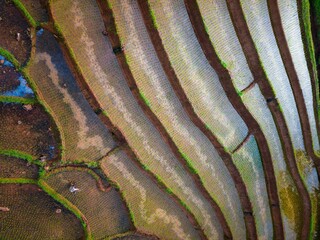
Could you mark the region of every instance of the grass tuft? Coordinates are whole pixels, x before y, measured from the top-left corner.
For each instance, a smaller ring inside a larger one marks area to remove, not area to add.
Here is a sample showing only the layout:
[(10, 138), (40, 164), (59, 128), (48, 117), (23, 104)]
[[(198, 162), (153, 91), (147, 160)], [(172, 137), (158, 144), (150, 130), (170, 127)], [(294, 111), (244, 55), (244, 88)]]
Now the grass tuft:
[(21, 151), (10, 149), (6, 149), (8, 150), (0, 150), (0, 154), (12, 157), (14, 157), (26, 160), (29, 162), (34, 162), (36, 159), (36, 157), (29, 154), (25, 153)]
[(158, 29), (158, 24), (157, 24), (155, 15), (154, 11), (150, 8), (149, 7), (150, 11), (150, 15), (152, 20), (153, 26), (155, 29)]
[(150, 102), (149, 101), (144, 94), (140, 91), (139, 92), (140, 96), (147, 106), (150, 107)]
[(19, 178), (0, 178), (0, 184), (37, 184), (37, 181), (33, 179)]
[(192, 162), (188, 156), (180, 150), (179, 151), (182, 156), (186, 161), (187, 166), (191, 173), (196, 174), (198, 174), (197, 170), (193, 167)]
[(32, 98), (27, 98), (11, 96), (0, 96), (0, 102), (11, 103), (29, 104), (33, 104), (37, 103), (37, 100)]
[(39, 22), (35, 21), (34, 19), (25, 7), (20, 1), (21, 0), (12, 0), (15, 5), (21, 12), (23, 14), (30, 25), (35, 28), (36, 27), (39, 25)]

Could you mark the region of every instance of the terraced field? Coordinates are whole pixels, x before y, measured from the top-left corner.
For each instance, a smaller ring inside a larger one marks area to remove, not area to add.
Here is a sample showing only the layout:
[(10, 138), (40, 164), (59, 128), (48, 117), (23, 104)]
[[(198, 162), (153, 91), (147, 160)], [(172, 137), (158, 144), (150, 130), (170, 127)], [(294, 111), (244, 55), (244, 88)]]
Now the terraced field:
[(306, 0), (217, 0), (211, 1), (187, 0), (0, 0), (0, 239), (10, 240), (37, 239), (286, 239), (320, 239), (320, 194), (319, 95), (318, 76), (320, 51), (320, 4)]

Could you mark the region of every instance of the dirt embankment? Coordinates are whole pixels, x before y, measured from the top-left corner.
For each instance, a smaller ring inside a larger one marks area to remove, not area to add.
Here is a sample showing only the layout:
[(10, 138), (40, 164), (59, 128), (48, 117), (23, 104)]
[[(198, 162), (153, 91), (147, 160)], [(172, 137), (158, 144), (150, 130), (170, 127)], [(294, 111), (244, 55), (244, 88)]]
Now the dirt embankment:
[(304, 203), (304, 209), (301, 233), (299, 238), (303, 239), (307, 239), (310, 232), (311, 210), (311, 206), (310, 197), (299, 173), (296, 162), (292, 143), (289, 134), (288, 128), (285, 122), (284, 116), (280, 110), (278, 102), (275, 98), (275, 95), (268, 81), (268, 79), (261, 65), (260, 59), (247, 25), (245, 19), (239, 0), (227, 0), (227, 4), (233, 24), (235, 28), (238, 38), (242, 47), (250, 69), (253, 75), (254, 79), (258, 84), (265, 99), (275, 99), (275, 100), (267, 103), (277, 127), (284, 151), (289, 169), (290, 172)]

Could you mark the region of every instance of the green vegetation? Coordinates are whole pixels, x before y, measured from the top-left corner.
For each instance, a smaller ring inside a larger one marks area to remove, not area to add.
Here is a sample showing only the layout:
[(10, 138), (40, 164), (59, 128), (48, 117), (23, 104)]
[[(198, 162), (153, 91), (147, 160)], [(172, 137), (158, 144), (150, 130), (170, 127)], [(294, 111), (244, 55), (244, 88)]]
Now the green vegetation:
[(150, 103), (148, 99), (146, 97), (142, 92), (143, 91), (139, 91), (140, 96), (147, 106), (150, 107)]
[(112, 9), (112, 3), (110, 1), (106, 0), (103, 0), (106, 2), (109, 9)]
[[(294, 227), (295, 232), (299, 234), (299, 230), (301, 229), (302, 221), (303, 204), (301, 200), (301, 198), (294, 185), (288, 184), (280, 184), (279, 186), (279, 196), (282, 208), (284, 215), (288, 220), (289, 224)], [(281, 179), (280, 183), (282, 182), (285, 183), (286, 181), (286, 176), (285, 172), (281, 172), (279, 178)]]
[(198, 174), (197, 170), (193, 167), (192, 160), (190, 160), (190, 158), (184, 153), (180, 150), (179, 151), (182, 156), (186, 161), (186, 163), (191, 173), (196, 174)]
[[(315, 89), (316, 95), (316, 99), (318, 108), (317, 111), (319, 117), (320, 115), (320, 111), (319, 104), (320, 106), (319, 91), (319, 82), (317, 70), (317, 65), (319, 65), (320, 63), (320, 55), (316, 60), (315, 50), (314, 46), (319, 44), (320, 38), (320, 0), (314, 1), (303, 0), (302, 3), (302, 18), (304, 26), (305, 32), (305, 36), (307, 41), (306, 45), (307, 45), (312, 64), (313, 74), (314, 77), (316, 82), (315, 86), (313, 86)], [(317, 32), (316, 39), (316, 43), (313, 42), (310, 19), (311, 19), (310, 15), (310, 11), (312, 11), (315, 18), (315, 24), (317, 29), (316, 34)], [(310, 5), (311, 3), (311, 7), (310, 9)]]
[(97, 161), (93, 161), (91, 162), (84, 163), (90, 168), (95, 168), (99, 167), (99, 162)]
[(34, 104), (38, 102), (34, 99), (30, 98), (26, 98), (11, 96), (0, 96), (0, 102), (13, 103), (30, 104)]
[(238, 95), (238, 96), (242, 97), (244, 93), (242, 91), (236, 90)]
[(20, 178), (0, 178), (0, 184), (11, 184), (9, 183), (14, 184), (37, 184), (37, 181), (32, 179)]
[(209, 30), (206, 24), (204, 22), (204, 27), (207, 34), (209, 34)]
[(18, 150), (9, 149), (5, 149), (1, 150), (0, 148), (0, 154), (7, 156), (14, 157), (26, 160), (27, 162), (35, 164), (39, 166), (44, 166), (45, 163), (40, 161), (41, 160), (37, 159), (38, 158), (29, 154)]
[(69, 201), (53, 189), (41, 179), (38, 181), (38, 185), (48, 194), (54, 199), (60, 203), (66, 208), (70, 211), (76, 216), (78, 217), (78, 218), (81, 222), (84, 229), (86, 235), (86, 239), (89, 240), (93, 239), (91, 233), (90, 229), (87, 225), (85, 216), (84, 216), (80, 210)]
[(223, 61), (221, 59), (221, 64), (226, 70), (227, 68), (227, 64)]
[(150, 171), (149, 167), (145, 166), (147, 165), (142, 164), (143, 169), (147, 171)]
[(154, 174), (158, 182), (158, 184), (159, 182), (161, 186), (164, 186), (166, 192), (171, 195), (172, 193), (173, 195), (173, 191), (165, 185), (165, 184), (161, 178), (161, 177), (155, 174)]
[[(52, 170), (48, 173), (44, 175), (43, 179), (48, 178), (50, 175), (60, 173), (58, 172), (73, 171), (78, 171), (85, 172), (91, 175), (96, 181), (100, 181), (100, 176), (97, 174), (92, 170), (86, 167), (66, 166), (62, 166), (64, 167), (56, 168)], [(73, 161), (72, 164), (75, 164)]]
[(0, 55), (1, 55), (7, 59), (9, 61), (18, 69), (20, 68), (20, 64), (18, 60), (15, 58), (13, 54), (12, 54), (8, 51), (0, 47)]
[(150, 8), (150, 14), (153, 24), (154, 28), (156, 29), (160, 28), (159, 27), (157, 23), (154, 11)]
[(21, 4), (20, 0), (12, 0), (13, 2), (16, 6), (21, 12), (23, 14), (30, 25), (35, 28), (36, 27), (40, 24), (33, 19), (33, 18), (22, 3)]
[[(54, 23), (54, 28), (56, 31), (56, 32), (60, 38), (62, 38), (64, 42), (62, 31), (60, 26), (55, 22)], [(74, 57), (74, 53), (72, 52), (73, 57)], [(70, 53), (71, 55), (71, 52)]]
[[(296, 150), (295, 153), (296, 160), (299, 172), (309, 192), (312, 205), (312, 214), (311, 221), (312, 219), (311, 232), (311, 236), (313, 236), (318, 227), (316, 225), (318, 220), (317, 216), (319, 209), (318, 211), (319, 205), (319, 198), (317, 195), (320, 189), (316, 189), (315, 186), (307, 186), (311, 184), (309, 183), (308, 185), (308, 177), (310, 177), (314, 168), (314, 164), (311, 158), (309, 157), (308, 156), (306, 152), (301, 150)], [(312, 188), (312, 190), (309, 189)]]
[(36, 162), (36, 157), (26, 153), (16, 150), (11, 149), (3, 150), (0, 149), (0, 154), (12, 157), (14, 157), (26, 160), (29, 162), (33, 162), (32, 163)]
[(191, 214), (192, 214), (192, 212), (190, 208), (188, 207), (186, 203), (181, 200), (179, 200), (180, 204)]

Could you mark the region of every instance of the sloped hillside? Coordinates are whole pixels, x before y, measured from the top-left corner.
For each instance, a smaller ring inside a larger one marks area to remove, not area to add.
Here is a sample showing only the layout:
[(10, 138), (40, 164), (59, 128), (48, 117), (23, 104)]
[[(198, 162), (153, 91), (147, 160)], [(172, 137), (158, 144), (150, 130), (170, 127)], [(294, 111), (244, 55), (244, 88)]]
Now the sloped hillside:
[(320, 35), (320, 4), (306, 0), (76, 0), (0, 0), (0, 239), (10, 240), (35, 239), (180, 239), (320, 239), (320, 187), (319, 100), (318, 67)]

